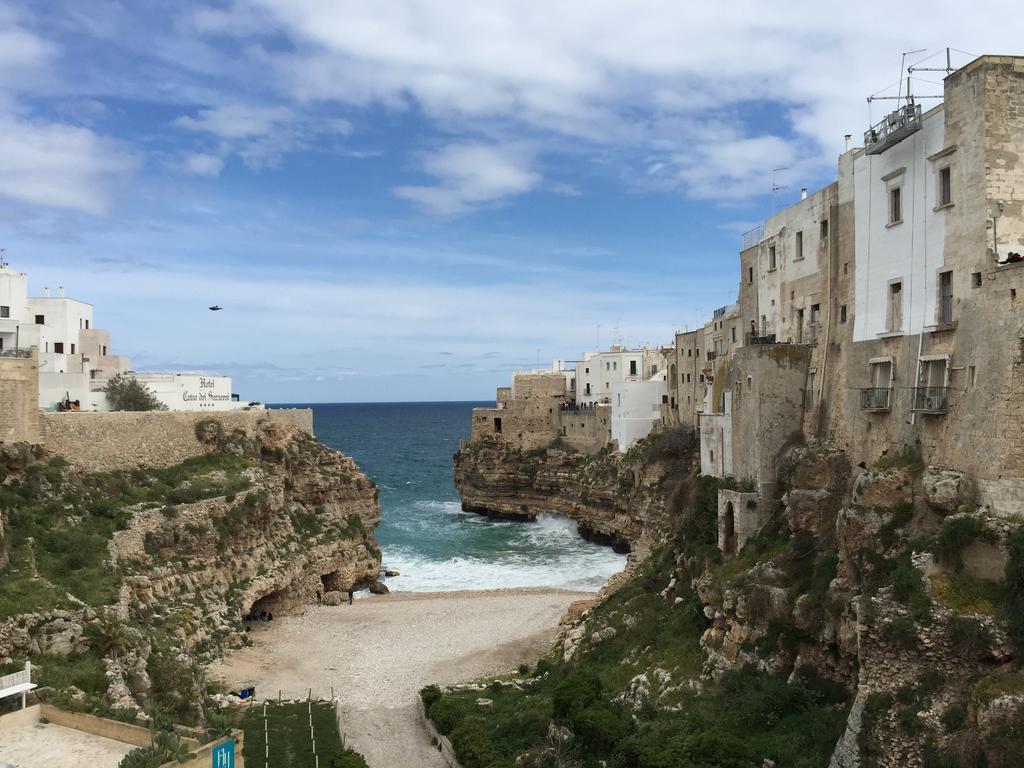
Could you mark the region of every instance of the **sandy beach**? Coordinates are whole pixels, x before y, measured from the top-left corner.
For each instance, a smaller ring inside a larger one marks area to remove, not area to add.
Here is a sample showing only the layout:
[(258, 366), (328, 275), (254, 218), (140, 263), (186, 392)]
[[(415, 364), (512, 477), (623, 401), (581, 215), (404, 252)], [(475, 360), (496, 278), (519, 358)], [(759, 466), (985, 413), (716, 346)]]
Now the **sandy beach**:
[(428, 683), (451, 684), (511, 670), (523, 663), (532, 663), (550, 647), (560, 620), (573, 602), (590, 599), (591, 594), (555, 589), (517, 589), (439, 593), (398, 593), (357, 599), (354, 605), (310, 607), (304, 616), (279, 618), (270, 624), (256, 624), (251, 634), (254, 646), (235, 652), (210, 670), (210, 676), (232, 685), (251, 682), (257, 685), (257, 698), (305, 697), (311, 688), (314, 696), (328, 698), (332, 692), (339, 698), (343, 727), (348, 744), (363, 753), (372, 768), (444, 768), (444, 764), (430, 745), (417, 717), (416, 700), (419, 690)]

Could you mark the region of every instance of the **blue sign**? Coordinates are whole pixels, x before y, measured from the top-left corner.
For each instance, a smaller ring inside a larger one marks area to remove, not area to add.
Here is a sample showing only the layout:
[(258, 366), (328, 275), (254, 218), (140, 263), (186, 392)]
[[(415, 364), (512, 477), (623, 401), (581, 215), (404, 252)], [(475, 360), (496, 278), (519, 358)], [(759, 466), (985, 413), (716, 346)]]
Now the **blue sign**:
[(235, 740), (231, 739), (214, 747), (212, 751), (212, 768), (234, 768), (235, 764)]

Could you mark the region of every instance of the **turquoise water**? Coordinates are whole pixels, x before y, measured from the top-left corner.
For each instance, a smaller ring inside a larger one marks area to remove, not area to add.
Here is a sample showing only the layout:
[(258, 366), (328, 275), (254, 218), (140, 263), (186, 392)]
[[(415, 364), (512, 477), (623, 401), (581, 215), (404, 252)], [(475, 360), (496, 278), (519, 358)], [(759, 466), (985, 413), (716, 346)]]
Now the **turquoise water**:
[(389, 589), (411, 591), (436, 591), (536, 586), (554, 586), (590, 591), (601, 586), (609, 576), (623, 568), (626, 559), (607, 548), (584, 541), (570, 520), (542, 515), (536, 523), (493, 521), (475, 514), (462, 512), (452, 477), (452, 459), (460, 440), (469, 436), (471, 409), (484, 403), (389, 403), (381, 404), (313, 404), (315, 433), (322, 442), (355, 458), (361, 469), (379, 484), (381, 491), (382, 522), (376, 534), (382, 546), (385, 566), (398, 570), (402, 575), (388, 580)]

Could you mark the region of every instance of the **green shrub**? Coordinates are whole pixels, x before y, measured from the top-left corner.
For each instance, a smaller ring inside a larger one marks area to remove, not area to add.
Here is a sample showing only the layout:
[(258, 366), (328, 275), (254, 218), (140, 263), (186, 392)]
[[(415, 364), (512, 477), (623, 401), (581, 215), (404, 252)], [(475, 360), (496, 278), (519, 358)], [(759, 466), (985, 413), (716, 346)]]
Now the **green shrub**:
[(368, 768), (368, 764), (363, 756), (356, 752), (350, 749), (345, 749), (334, 752), (328, 759), (328, 764), (330, 768)]
[(579, 670), (571, 673), (557, 685), (553, 695), (553, 711), (555, 718), (561, 721), (571, 721), (582, 711), (597, 701), (601, 694), (602, 688), (601, 682), (595, 673), (587, 670)]
[(977, 517), (962, 515), (946, 518), (936, 538), (934, 553), (940, 562), (958, 572), (963, 568), (962, 551), (973, 542), (980, 539), (989, 539), (992, 535), (987, 531), (984, 521)]
[(1024, 527), (1011, 533), (1008, 537), (1008, 557), (1005, 569), (1006, 609), (1009, 631), (1018, 655), (1024, 655)]
[(904, 617), (896, 617), (885, 623), (881, 629), (882, 637), (897, 647), (907, 650), (914, 650), (917, 646), (917, 629), (915, 624), (911, 619)]
[(909, 608), (912, 617), (918, 621), (926, 621), (930, 619), (931, 609), (931, 602), (921, 574), (912, 562), (909, 550), (901, 554), (896, 560), (891, 576), (893, 598)]
[(941, 720), (944, 728), (947, 733), (953, 733), (960, 730), (966, 723), (968, 714), (967, 706), (962, 702), (952, 702), (944, 711), (941, 716)]
[(628, 723), (629, 714), (618, 708), (613, 708), (606, 704), (592, 704), (578, 713), (572, 720), (571, 727), (581, 748), (588, 752), (598, 754), (610, 754), (620, 742), (626, 738), (632, 730)]
[(130, 373), (119, 373), (109, 379), (104, 389), (111, 411), (164, 411), (168, 409), (146, 385), (139, 381)]
[(994, 639), (991, 630), (983, 623), (976, 618), (960, 616), (955, 616), (950, 618), (948, 626), (950, 640), (954, 648), (958, 653), (972, 658), (976, 658), (985, 654), (990, 649)]

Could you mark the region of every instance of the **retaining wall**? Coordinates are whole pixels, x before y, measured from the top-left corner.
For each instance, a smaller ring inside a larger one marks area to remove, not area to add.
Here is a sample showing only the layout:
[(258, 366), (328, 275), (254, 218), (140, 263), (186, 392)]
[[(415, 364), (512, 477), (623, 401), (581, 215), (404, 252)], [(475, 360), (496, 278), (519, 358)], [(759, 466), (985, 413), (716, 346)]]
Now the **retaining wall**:
[(78, 468), (97, 471), (169, 466), (206, 453), (210, 448), (196, 438), (196, 423), (212, 419), (222, 424), (226, 432), (238, 428), (249, 430), (256, 428), (261, 422), (294, 427), (313, 433), (312, 409), (268, 409), (221, 412), (89, 412), (43, 413), (41, 417), (42, 445), (52, 454), (61, 456)]

